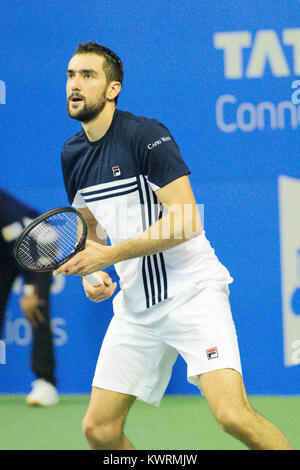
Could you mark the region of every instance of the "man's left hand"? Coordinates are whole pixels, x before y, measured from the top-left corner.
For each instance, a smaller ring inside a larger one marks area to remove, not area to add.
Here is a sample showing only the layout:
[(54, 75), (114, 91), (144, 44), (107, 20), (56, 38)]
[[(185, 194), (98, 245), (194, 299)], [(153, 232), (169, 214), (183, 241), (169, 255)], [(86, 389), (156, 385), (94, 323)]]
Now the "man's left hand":
[(67, 262), (54, 271), (53, 275), (56, 276), (60, 274), (71, 275), (85, 276), (85, 275), (93, 273), (97, 271), (101, 271), (113, 264), (112, 253), (112, 247), (110, 246), (102, 245), (88, 239), (86, 243), (85, 249), (74, 256)]

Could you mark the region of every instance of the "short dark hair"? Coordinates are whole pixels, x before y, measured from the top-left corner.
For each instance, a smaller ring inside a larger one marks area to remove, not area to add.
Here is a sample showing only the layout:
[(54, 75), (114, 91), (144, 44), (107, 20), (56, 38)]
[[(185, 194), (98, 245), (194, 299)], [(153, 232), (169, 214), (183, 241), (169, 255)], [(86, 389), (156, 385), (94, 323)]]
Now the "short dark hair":
[[(112, 81), (117, 81), (123, 84), (123, 78), (124, 74), (123, 65), (121, 59), (113, 51), (106, 47), (98, 44), (99, 43), (92, 41), (88, 41), (90, 42), (85, 42), (79, 45), (73, 54), (73, 56), (77, 54), (94, 53), (105, 58), (103, 69), (105, 73), (106, 77), (107, 85)], [(117, 105), (119, 94), (114, 100)]]

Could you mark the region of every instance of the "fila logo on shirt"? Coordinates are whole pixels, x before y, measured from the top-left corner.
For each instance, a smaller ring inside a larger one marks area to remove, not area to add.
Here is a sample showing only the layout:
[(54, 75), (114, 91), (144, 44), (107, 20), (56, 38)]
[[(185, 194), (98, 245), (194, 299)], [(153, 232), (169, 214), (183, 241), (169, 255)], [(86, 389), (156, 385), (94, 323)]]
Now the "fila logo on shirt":
[(206, 350), (208, 360), (213, 359), (218, 357), (218, 351), (216, 347), (212, 348)]
[(116, 166), (112, 167), (113, 176), (116, 177), (121, 175), (121, 171), (119, 167), (120, 166)]

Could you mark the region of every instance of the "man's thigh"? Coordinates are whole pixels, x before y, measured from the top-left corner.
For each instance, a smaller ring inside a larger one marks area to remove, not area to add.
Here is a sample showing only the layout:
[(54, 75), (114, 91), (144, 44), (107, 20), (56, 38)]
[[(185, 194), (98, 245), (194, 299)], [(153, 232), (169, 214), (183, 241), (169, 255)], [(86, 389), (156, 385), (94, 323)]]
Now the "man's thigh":
[(169, 382), (172, 372), (172, 368), (177, 357), (177, 351), (173, 348), (161, 341), (158, 328), (153, 329), (148, 326), (132, 323), (118, 317), (114, 316), (109, 326), (104, 338), (98, 359), (92, 385), (98, 388), (134, 396), (143, 401), (158, 406)]
[(237, 337), (228, 296), (228, 290), (226, 286), (212, 285), (201, 287), (194, 287), (190, 292), (190, 298), (186, 298), (184, 303), (179, 304), (170, 314), (162, 335), (165, 342), (177, 350), (187, 364), (187, 378), (189, 382), (199, 387), (199, 375), (222, 369), (234, 369), (242, 374)]
[(238, 371), (231, 369), (227, 369), (225, 368), (204, 373), (199, 376), (200, 389), (205, 397), (212, 412), (217, 417), (219, 413), (227, 409), (243, 409), (245, 406), (250, 409), (250, 405), (246, 393), (242, 376)]

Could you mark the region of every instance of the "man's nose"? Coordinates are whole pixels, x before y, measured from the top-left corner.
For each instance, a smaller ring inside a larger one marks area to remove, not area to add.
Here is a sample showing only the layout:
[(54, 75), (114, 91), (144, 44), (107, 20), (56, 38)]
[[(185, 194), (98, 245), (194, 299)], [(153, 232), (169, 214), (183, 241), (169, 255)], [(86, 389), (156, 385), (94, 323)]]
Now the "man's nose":
[(71, 85), (71, 90), (73, 91), (82, 89), (81, 88), (81, 81), (79, 76), (77, 75), (75, 75), (72, 80)]

